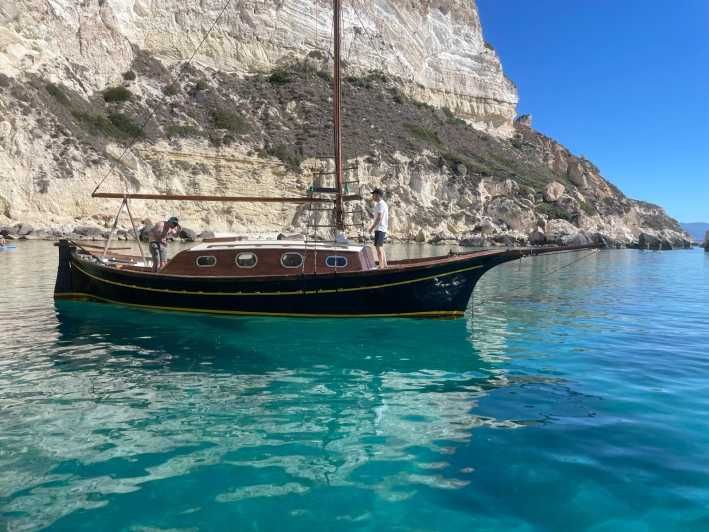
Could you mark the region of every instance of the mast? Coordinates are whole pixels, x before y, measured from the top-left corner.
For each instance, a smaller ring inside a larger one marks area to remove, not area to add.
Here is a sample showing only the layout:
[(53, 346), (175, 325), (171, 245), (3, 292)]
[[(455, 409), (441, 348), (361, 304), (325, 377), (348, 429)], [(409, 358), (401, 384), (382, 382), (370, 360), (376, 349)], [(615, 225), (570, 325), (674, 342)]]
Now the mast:
[(333, 8), (334, 8), (333, 19), (334, 53), (333, 98), (334, 153), (335, 165), (336, 187), (336, 193), (334, 213), (336, 230), (341, 231), (345, 231), (343, 197), (344, 187), (342, 145), (341, 106), (341, 0), (333, 0)]

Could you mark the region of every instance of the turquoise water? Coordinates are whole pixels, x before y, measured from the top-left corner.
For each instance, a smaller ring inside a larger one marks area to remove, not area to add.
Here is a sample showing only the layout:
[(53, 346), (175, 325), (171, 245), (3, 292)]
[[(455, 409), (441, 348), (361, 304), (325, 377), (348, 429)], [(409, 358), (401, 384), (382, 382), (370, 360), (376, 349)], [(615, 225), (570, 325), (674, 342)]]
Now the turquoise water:
[[(506, 265), (489, 272), (480, 283), (465, 319), (450, 321), (237, 319), (140, 311), (91, 303), (54, 304), (51, 298), (56, 250), (49, 243), (20, 242), (16, 252), (0, 254), (0, 530), (308, 530), (372, 530), (659, 531), (709, 530), (709, 255), (699, 250), (666, 252), (604, 251), (561, 270), (579, 255), (559, 255)], [(418, 248), (398, 248), (395, 253), (416, 253)]]

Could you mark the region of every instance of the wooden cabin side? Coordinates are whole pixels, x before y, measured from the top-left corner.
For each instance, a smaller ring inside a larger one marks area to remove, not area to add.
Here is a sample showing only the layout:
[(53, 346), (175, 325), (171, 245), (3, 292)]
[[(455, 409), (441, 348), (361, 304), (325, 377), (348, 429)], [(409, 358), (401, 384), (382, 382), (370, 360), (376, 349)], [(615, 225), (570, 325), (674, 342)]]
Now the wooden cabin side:
[(218, 276), (251, 277), (279, 275), (321, 274), (373, 270), (375, 266), (365, 247), (360, 250), (338, 249), (307, 249), (294, 247), (285, 249), (271, 248), (261, 248), (211, 249), (201, 246), (197, 249), (190, 249), (179, 252), (160, 273), (170, 275)]

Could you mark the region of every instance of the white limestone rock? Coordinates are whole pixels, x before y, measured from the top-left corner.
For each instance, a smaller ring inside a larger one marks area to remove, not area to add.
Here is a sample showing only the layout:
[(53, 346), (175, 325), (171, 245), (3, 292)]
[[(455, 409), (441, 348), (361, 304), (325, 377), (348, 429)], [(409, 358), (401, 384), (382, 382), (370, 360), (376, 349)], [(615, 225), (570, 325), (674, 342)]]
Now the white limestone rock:
[(547, 202), (552, 203), (557, 201), (564, 195), (565, 191), (565, 186), (561, 183), (557, 181), (553, 181), (546, 186), (544, 192), (544, 200)]

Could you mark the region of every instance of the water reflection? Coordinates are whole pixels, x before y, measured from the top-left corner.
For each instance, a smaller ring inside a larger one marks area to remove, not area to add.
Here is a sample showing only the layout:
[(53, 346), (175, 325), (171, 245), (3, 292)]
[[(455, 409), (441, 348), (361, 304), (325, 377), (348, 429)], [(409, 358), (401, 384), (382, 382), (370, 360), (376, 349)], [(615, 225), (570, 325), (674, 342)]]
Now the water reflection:
[(246, 470), (268, 481), (253, 485), (253, 481), (234, 478), (214, 498), (223, 503), (257, 496), (307, 492), (315, 486), (346, 486), (375, 491), (389, 501), (409, 498), (419, 485), (449, 489), (467, 485), (471, 473), (450, 470), (448, 457), (480, 427), (516, 428), (525, 421), (476, 416), (475, 409), (479, 400), (492, 390), (508, 384), (504, 369), (504, 321), (481, 332), (466, 321), (301, 320), (238, 319), (141, 311), (91, 303), (62, 302), (56, 306), (58, 337), (52, 350), (36, 358), (32, 381), (14, 379), (5, 404), (12, 420), (5, 424), (6, 448), (11, 456), (31, 441), (32, 471), (18, 466), (3, 495), (13, 494), (8, 511), (41, 513), (47, 523), (73, 510), (99, 507), (118, 494), (128, 494), (153, 483), (219, 464)]
[[(515, 429), (549, 421), (540, 408), (530, 409), (523, 387), (543, 385), (551, 388), (548, 395), (561, 404), (569, 393), (561, 379), (528, 368), (522, 373), (509, 370), (520, 347), (519, 337), (549, 318), (538, 313), (542, 291), (562, 308), (568, 304), (567, 278), (556, 279), (561, 288), (535, 285), (516, 295), (506, 291), (507, 285), (540, 277), (533, 262), (493, 270), (482, 279), (466, 320), (301, 320), (233, 318), (146, 311), (101, 304), (69, 302), (51, 303), (51, 285), (25, 287), (9, 300), (12, 323), (32, 335), (0, 338), (0, 348), (11, 354), (0, 361), (0, 398), (4, 416), (0, 420), (4, 451), (0, 455), (0, 508), (20, 526), (56, 523), (71, 529), (71, 518), (125, 514), (127, 520), (149, 493), (171, 494), (174, 484), (197, 482), (200, 488), (188, 488), (190, 502), (171, 501), (171, 513), (194, 512), (220, 513), (219, 507), (267, 497), (280, 502), (298, 494), (302, 511), (319, 508), (323, 487), (366, 493), (385, 501), (410, 501), (424, 489), (457, 490), (465, 488), (474, 476), (470, 457), (460, 456), (480, 428)], [(45, 269), (55, 267), (52, 252), (35, 273), (17, 263), (17, 279), (50, 279)], [(577, 305), (555, 317), (557, 324), (581, 315)], [(503, 408), (479, 407), (493, 396), (500, 397)], [(581, 400), (570, 415), (587, 415)], [(337, 500), (349, 500), (351, 492)]]

